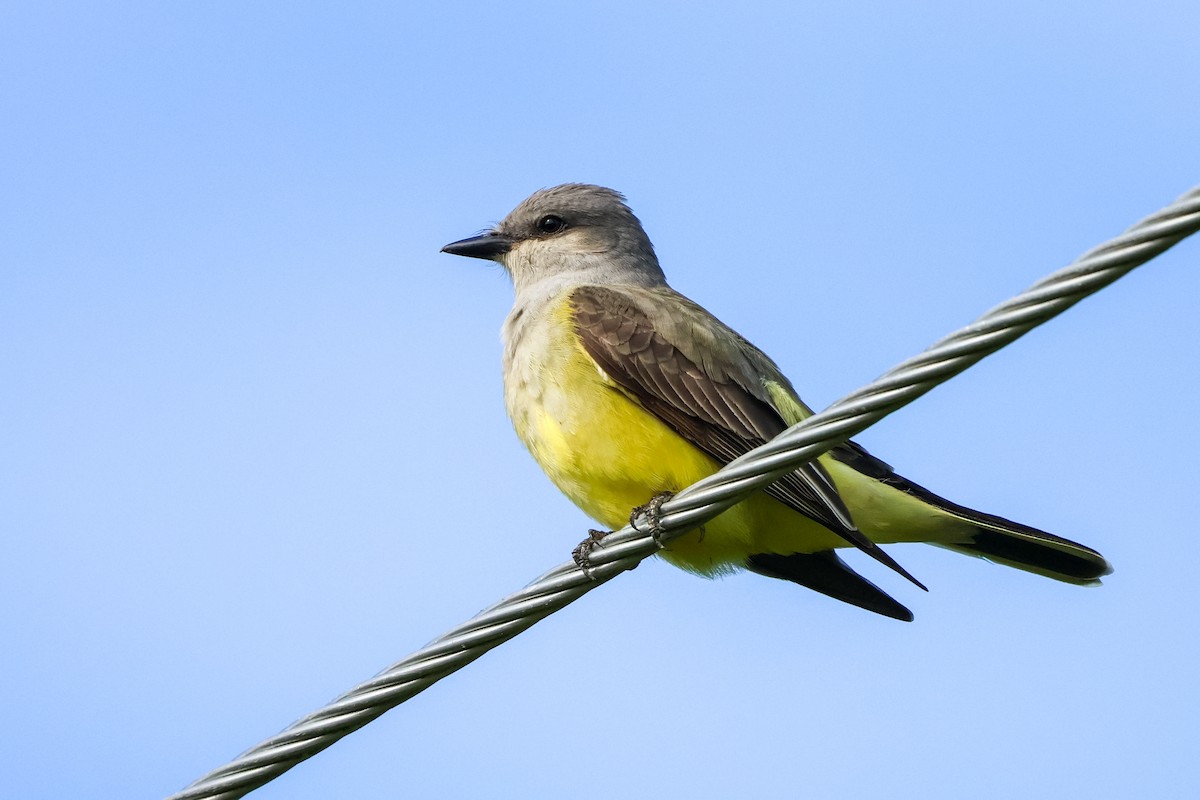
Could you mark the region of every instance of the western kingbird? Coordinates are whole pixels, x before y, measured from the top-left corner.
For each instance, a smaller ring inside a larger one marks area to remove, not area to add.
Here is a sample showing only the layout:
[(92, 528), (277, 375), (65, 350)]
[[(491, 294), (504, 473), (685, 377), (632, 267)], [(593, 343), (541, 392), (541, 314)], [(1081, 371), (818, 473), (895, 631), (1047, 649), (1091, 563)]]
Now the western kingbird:
[[(771, 359), (700, 306), (669, 287), (646, 232), (618, 192), (596, 185), (568, 184), (535, 192), (492, 230), (445, 246), (443, 252), (495, 261), (504, 266), (515, 286), (515, 303), (503, 326), (505, 402), (518, 436), (551, 480), (587, 514), (612, 529), (626, 525), (633, 509), (680, 490), (812, 414)], [(950, 502), (904, 478), (853, 442), (846, 442), (667, 545), (659, 554), (673, 565), (710, 577), (742, 568), (798, 584), (882, 615), (909, 621), (912, 612), (847, 566), (834, 550), (855, 545), (920, 585), (880, 549), (878, 543), (926, 542), (1074, 584), (1094, 584), (1112, 569), (1099, 553), (1073, 541)]]

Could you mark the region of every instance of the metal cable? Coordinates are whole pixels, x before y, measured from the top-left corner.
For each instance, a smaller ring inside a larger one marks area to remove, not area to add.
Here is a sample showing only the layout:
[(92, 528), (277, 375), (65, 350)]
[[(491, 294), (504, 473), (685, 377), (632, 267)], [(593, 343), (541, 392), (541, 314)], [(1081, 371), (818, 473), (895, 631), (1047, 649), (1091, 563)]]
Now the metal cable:
[(629, 526), (611, 535), (592, 553), (590, 578), (571, 561), (559, 566), (370, 679), (167, 799), (172, 800), (242, 797), (472, 661), (625, 570), (631, 569), (660, 547), (908, 403), (1200, 229), (1200, 185), (1159, 212), (1139, 222), (1122, 235), (1091, 250), (1072, 263), (880, 377), (680, 493), (661, 507), (659, 540)]

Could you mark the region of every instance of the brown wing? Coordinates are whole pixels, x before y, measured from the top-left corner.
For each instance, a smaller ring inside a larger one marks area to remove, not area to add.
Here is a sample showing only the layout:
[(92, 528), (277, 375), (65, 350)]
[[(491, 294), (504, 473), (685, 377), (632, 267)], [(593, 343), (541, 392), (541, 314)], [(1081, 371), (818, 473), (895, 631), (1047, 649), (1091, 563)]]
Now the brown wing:
[[(705, 354), (715, 360), (707, 371), (677, 348), (627, 295), (604, 287), (586, 286), (573, 291), (574, 322), (584, 348), (597, 364), (640, 404), (683, 437), (723, 464), (774, 438), (788, 426), (768, 400), (762, 386), (748, 386), (734, 378), (738, 371), (719, 351)], [(821, 524), (918, 585), (925, 588), (856, 528), (827, 473), (814, 461), (779, 480), (765, 491), (771, 496)]]
[[(576, 327), (587, 352), (605, 372), (672, 429), (723, 464), (773, 438), (788, 426), (772, 406), (732, 380), (715, 381), (655, 330), (646, 315), (614, 291), (598, 287), (582, 287), (573, 294)], [(836, 497), (836, 512), (797, 475), (789, 475), (768, 490), (772, 495), (836, 532), (853, 525), (831, 482), (818, 465), (811, 465), (818, 481)]]

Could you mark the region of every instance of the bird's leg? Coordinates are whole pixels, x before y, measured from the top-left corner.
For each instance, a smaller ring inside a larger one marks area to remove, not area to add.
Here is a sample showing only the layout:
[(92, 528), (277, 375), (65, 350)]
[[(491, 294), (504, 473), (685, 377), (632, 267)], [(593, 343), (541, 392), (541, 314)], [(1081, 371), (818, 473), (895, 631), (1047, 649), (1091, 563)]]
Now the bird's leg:
[(594, 580), (590, 564), (590, 555), (592, 551), (601, 545), (602, 540), (613, 532), (593, 529), (589, 529), (589, 535), (572, 550), (572, 557), (574, 561), (587, 578)]
[[(674, 492), (664, 491), (653, 496), (646, 504), (636, 507), (631, 511), (629, 522), (631, 527), (640, 532), (649, 534), (660, 547), (659, 539), (662, 533), (661, 518), (661, 506), (675, 496)], [(589, 578), (594, 578), (591, 570), (590, 555), (596, 548), (602, 546), (602, 540), (613, 532), (590, 529), (588, 537), (578, 544), (572, 551), (572, 558), (581, 571)], [(639, 526), (637, 520), (644, 515), (650, 525), (644, 529)]]
[[(641, 533), (649, 533), (654, 542), (661, 548), (660, 538), (662, 534), (661, 515), (661, 506), (674, 497), (676, 493), (669, 491), (664, 491), (655, 495), (645, 504), (634, 508), (630, 515), (630, 526)], [(637, 519), (644, 515), (649, 524), (645, 530), (638, 526)]]

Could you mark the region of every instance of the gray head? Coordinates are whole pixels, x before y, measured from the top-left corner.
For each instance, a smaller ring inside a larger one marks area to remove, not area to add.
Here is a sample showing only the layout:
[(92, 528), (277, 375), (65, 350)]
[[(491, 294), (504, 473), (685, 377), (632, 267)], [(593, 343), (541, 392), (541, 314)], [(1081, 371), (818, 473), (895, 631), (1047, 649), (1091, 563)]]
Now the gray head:
[(620, 194), (608, 188), (583, 184), (566, 184), (537, 191), (521, 203), (494, 229), (478, 236), (458, 241), (444, 247), (442, 252), (492, 260), (502, 264), (511, 276), (518, 291), (542, 281), (618, 283), (646, 286), (664, 285), (665, 280), (652, 246), (641, 225)]

